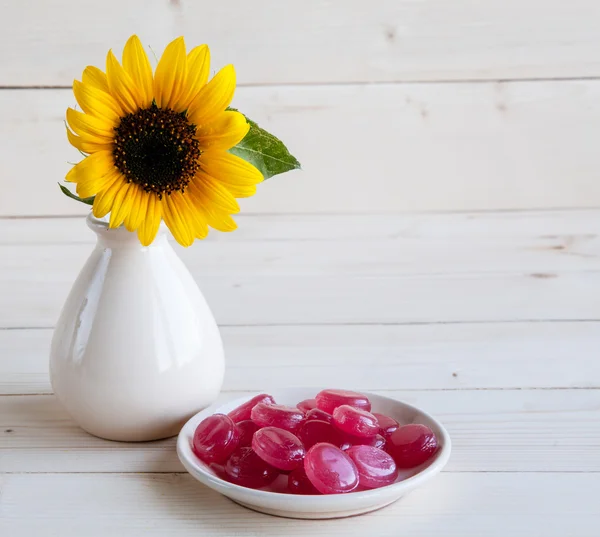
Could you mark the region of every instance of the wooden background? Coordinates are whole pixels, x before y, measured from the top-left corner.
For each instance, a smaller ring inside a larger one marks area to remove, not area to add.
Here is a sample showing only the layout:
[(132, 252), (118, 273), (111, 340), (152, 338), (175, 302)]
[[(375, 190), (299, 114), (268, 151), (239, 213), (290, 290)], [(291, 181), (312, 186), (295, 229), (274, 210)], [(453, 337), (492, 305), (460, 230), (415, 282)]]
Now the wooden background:
[[(595, 0), (133, 0), (0, 0), (0, 535), (13, 537), (174, 536), (399, 535), (597, 537), (600, 524), (600, 299), (600, 150), (600, 3)], [(172, 439), (143, 445), (106, 442), (83, 433), (52, 397), (46, 365), (52, 329), (68, 290), (95, 242), (81, 217), (88, 209), (61, 196), (56, 184), (80, 154), (69, 148), (64, 133), (64, 110), (75, 102), (69, 86), (87, 64), (102, 65), (108, 48), (118, 51), (134, 31), (158, 53), (171, 38), (184, 34), (189, 45), (210, 44), (215, 68), (234, 62), (240, 84), (234, 105), (285, 140), (305, 169), (263, 183), (256, 197), (243, 201), (238, 231), (232, 234), (211, 233), (207, 240), (179, 253), (199, 282), (220, 324), (227, 356), (226, 395), (266, 389), (275, 384), (344, 386), (390, 394), (431, 411), (447, 425), (455, 446), (448, 468), (433, 483), (393, 506), (365, 517), (311, 524), (267, 517), (243, 510), (194, 482), (177, 462)]]
[(64, 110), (75, 102), (69, 87), (87, 64), (103, 66), (106, 52), (111, 47), (119, 54), (127, 37), (135, 31), (158, 55), (170, 39), (183, 34), (190, 46), (206, 42), (211, 46), (214, 69), (233, 62), (241, 85), (233, 104), (284, 139), (305, 168), (262, 185), (257, 196), (242, 205), (246, 213), (322, 213), (594, 207), (599, 205), (600, 129), (600, 4), (594, 0), (369, 0), (253, 0), (102, 0), (1, 0), (0, 5), (0, 115), (3, 124), (0, 133), (0, 216), (82, 214), (85, 210), (59, 195), (56, 184), (80, 154), (68, 147), (64, 131)]

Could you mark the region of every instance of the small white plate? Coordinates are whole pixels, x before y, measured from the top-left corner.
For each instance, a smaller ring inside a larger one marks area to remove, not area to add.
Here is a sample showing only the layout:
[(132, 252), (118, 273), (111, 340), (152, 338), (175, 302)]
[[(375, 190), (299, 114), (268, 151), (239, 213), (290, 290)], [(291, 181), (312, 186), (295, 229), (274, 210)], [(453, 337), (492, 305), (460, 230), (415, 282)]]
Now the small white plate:
[[(210, 488), (219, 492), (239, 504), (256, 511), (278, 516), (307, 519), (324, 519), (350, 516), (364, 513), (378, 509), (394, 502), (429, 480), (442, 470), (449, 458), (451, 450), (450, 438), (444, 427), (435, 419), (423, 411), (405, 403), (385, 397), (365, 392), (361, 392), (368, 396), (372, 404), (372, 411), (382, 413), (393, 417), (402, 424), (417, 423), (429, 426), (437, 436), (439, 447), (437, 454), (429, 461), (420, 467), (402, 473), (396, 483), (382, 488), (365, 491), (333, 495), (293, 495), (284, 492), (288, 476), (282, 476), (270, 487), (258, 490), (242, 487), (228, 482), (220, 478), (205, 464), (194, 455), (191, 446), (194, 432), (198, 424), (207, 417), (215, 413), (226, 414), (252, 397), (257, 393), (224, 403), (218, 403), (198, 413), (185, 424), (178, 437), (177, 450), (181, 462), (192, 476)], [(275, 399), (278, 404), (293, 406), (301, 400), (314, 397), (321, 389), (317, 388), (289, 388), (269, 392)]]

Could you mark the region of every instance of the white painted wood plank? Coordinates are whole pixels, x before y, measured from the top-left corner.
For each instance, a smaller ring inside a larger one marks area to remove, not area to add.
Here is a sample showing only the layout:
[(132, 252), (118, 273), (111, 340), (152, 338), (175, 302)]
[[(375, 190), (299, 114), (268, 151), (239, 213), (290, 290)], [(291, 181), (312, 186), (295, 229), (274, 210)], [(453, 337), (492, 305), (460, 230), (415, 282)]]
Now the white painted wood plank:
[[(575, 81), (443, 84), (403, 84), (240, 88), (234, 104), (285, 141), (303, 164), (303, 170), (271, 179), (261, 186), (256, 196), (242, 202), (242, 211), (250, 213), (353, 212), (514, 209), (600, 206), (600, 183), (595, 172), (600, 166), (600, 157), (593, 142), (600, 137), (600, 81)], [(66, 107), (75, 103), (69, 90), (7, 90), (0, 92), (0, 114), (6, 127), (0, 133), (0, 174), (4, 191), (0, 201), (0, 215), (40, 215), (83, 214), (87, 208), (61, 195), (56, 184), (69, 169), (68, 161), (77, 162), (82, 157), (66, 143), (63, 116)]]
[[(368, 217), (296, 217), (290, 220), (270, 217), (263, 222), (257, 216), (245, 219), (253, 224), (239, 239), (218, 237), (180, 252), (200, 284), (220, 324), (382, 323), (600, 319), (600, 305), (594, 298), (599, 276), (598, 211), (558, 213), (562, 222), (551, 224), (552, 216), (541, 213), (507, 213), (503, 216), (467, 215), (443, 215), (408, 217), (377, 217), (371, 226)], [(52, 327), (75, 277), (92, 249), (92, 235), (78, 219), (26, 221), (0, 220), (0, 292), (4, 306), (0, 312), (0, 327)], [(352, 239), (352, 228), (363, 229), (357, 239)], [(53, 236), (62, 237), (57, 244), (47, 244)], [(54, 226), (51, 236), (45, 226), (46, 221)], [(575, 223), (567, 223), (571, 213)], [(70, 227), (79, 228), (74, 235)]]
[[(557, 323), (444, 324), (385, 326), (259, 326), (221, 328), (227, 360), (224, 390), (263, 390), (266, 382), (278, 385), (310, 386), (316, 382), (327, 385), (360, 386), (365, 390), (384, 389), (418, 390), (423, 389), (539, 388), (600, 388), (600, 366), (597, 358), (600, 347), (600, 322), (563, 322)], [(52, 393), (48, 375), (48, 355), (52, 330), (27, 329), (23, 330), (0, 330), (0, 394)]]
[(600, 474), (455, 474), (443, 473), (434, 480), (393, 505), (365, 516), (325, 521), (300, 521), (267, 516), (247, 510), (194, 481), (189, 475), (51, 475), (2, 475), (3, 494), (0, 500), (3, 514), (0, 523), (1, 534), (16, 537), (45, 536), (68, 537), (103, 537), (110, 533), (120, 537), (163, 536), (286, 536), (331, 536), (374, 535), (382, 537), (443, 535), (449, 537), (563, 536), (596, 537), (600, 518), (597, 501), (600, 490)]
[[(448, 430), (453, 441), (453, 453), (446, 470), (453, 472), (480, 471), (512, 472), (549, 471), (600, 472), (600, 430), (596, 425), (600, 419), (600, 390), (518, 390), (382, 391), (387, 395), (421, 407), (438, 417)], [(96, 438), (79, 429), (62, 409), (53, 396), (30, 395), (26, 396), (0, 396), (0, 472), (149, 472), (182, 470), (175, 452), (175, 439), (147, 443), (115, 443)], [(312, 366), (314, 382), (323, 383), (319, 367)], [(268, 391), (268, 386), (276, 383), (266, 377), (259, 391)], [(361, 385), (332, 384), (336, 386), (361, 388)]]
[(599, 76), (597, 23), (600, 11), (595, 0), (574, 0), (566, 4), (559, 0), (489, 0), (485, 2), (433, 0), (373, 0), (367, 4), (358, 0), (296, 0), (283, 3), (275, 0), (263, 0), (249, 4), (240, 0), (210, 3), (185, 0), (131, 0), (124, 2), (105, 0), (101, 6), (91, 0), (57, 0), (46, 2), (4, 0), (0, 25), (0, 48), (5, 51), (1, 82), (5, 85), (69, 85), (87, 64), (102, 65), (109, 47), (120, 51), (127, 37), (136, 31), (158, 54), (169, 40), (179, 35), (185, 35), (189, 44), (211, 44), (215, 67), (234, 62), (242, 83), (264, 84), (287, 83), (513, 78)]
[[(293, 241), (314, 241), (335, 242), (387, 240), (405, 250), (413, 245), (412, 239), (424, 249), (433, 244), (438, 246), (442, 243), (452, 249), (460, 247), (462, 243), (477, 241), (477, 248), (482, 248), (491, 241), (496, 247), (531, 241), (523, 247), (538, 250), (566, 250), (565, 255), (584, 259), (592, 257), (600, 225), (600, 209), (563, 210), (428, 213), (315, 214), (242, 214), (237, 216), (238, 228), (234, 233), (210, 233), (199, 248), (214, 248), (207, 245), (214, 242), (243, 243), (250, 241), (275, 241), (279, 243)], [(81, 243), (94, 244), (95, 236), (84, 223), (84, 216), (49, 218), (0, 218), (0, 245), (32, 245)]]
[[(595, 296), (600, 283), (600, 271), (586, 272), (558, 272), (549, 277), (534, 274), (494, 273), (419, 275), (395, 276), (391, 275), (369, 276), (346, 274), (341, 271), (339, 275), (247, 274), (197, 277), (201, 288), (219, 324), (231, 325), (282, 324), (396, 324), (403, 323), (550, 320), (600, 320), (600, 303)], [(4, 305), (0, 312), (0, 327), (52, 327), (85, 256), (83, 251), (70, 258), (61, 258), (63, 252), (58, 247), (51, 258), (32, 255), (20, 269), (0, 266), (0, 293)], [(69, 259), (73, 259), (73, 264), (64, 264)]]

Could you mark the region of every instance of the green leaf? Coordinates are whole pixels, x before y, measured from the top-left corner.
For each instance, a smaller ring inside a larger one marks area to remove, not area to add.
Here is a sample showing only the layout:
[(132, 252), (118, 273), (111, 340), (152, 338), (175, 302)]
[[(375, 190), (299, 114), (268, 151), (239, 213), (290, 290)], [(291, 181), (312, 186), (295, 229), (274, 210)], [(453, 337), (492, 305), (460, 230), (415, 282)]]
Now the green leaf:
[(89, 205), (93, 205), (94, 199), (94, 197), (82, 198), (71, 192), (68, 188), (63, 185), (59, 183), (59, 186), (62, 192), (68, 197), (85, 204)]
[(229, 152), (245, 160), (255, 166), (263, 175), (266, 180), (275, 175), (301, 168), (300, 164), (296, 158), (290, 154), (283, 142), (276, 137), (260, 127), (254, 122), (246, 117), (246, 119), (250, 125), (250, 130), (241, 142), (229, 150)]

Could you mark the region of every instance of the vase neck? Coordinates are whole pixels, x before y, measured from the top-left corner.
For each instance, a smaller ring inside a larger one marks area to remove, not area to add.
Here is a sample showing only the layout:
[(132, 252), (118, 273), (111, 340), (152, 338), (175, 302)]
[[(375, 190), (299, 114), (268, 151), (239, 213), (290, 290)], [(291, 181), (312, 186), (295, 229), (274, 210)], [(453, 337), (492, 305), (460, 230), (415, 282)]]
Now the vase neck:
[[(98, 242), (101, 246), (112, 248), (118, 247), (137, 248), (146, 248), (140, 243), (136, 232), (130, 232), (123, 225), (118, 228), (110, 229), (106, 220), (97, 218), (91, 213), (86, 217), (86, 222), (89, 228), (97, 234)], [(161, 226), (155, 239), (152, 244), (147, 248), (160, 247), (167, 243), (165, 231)]]

